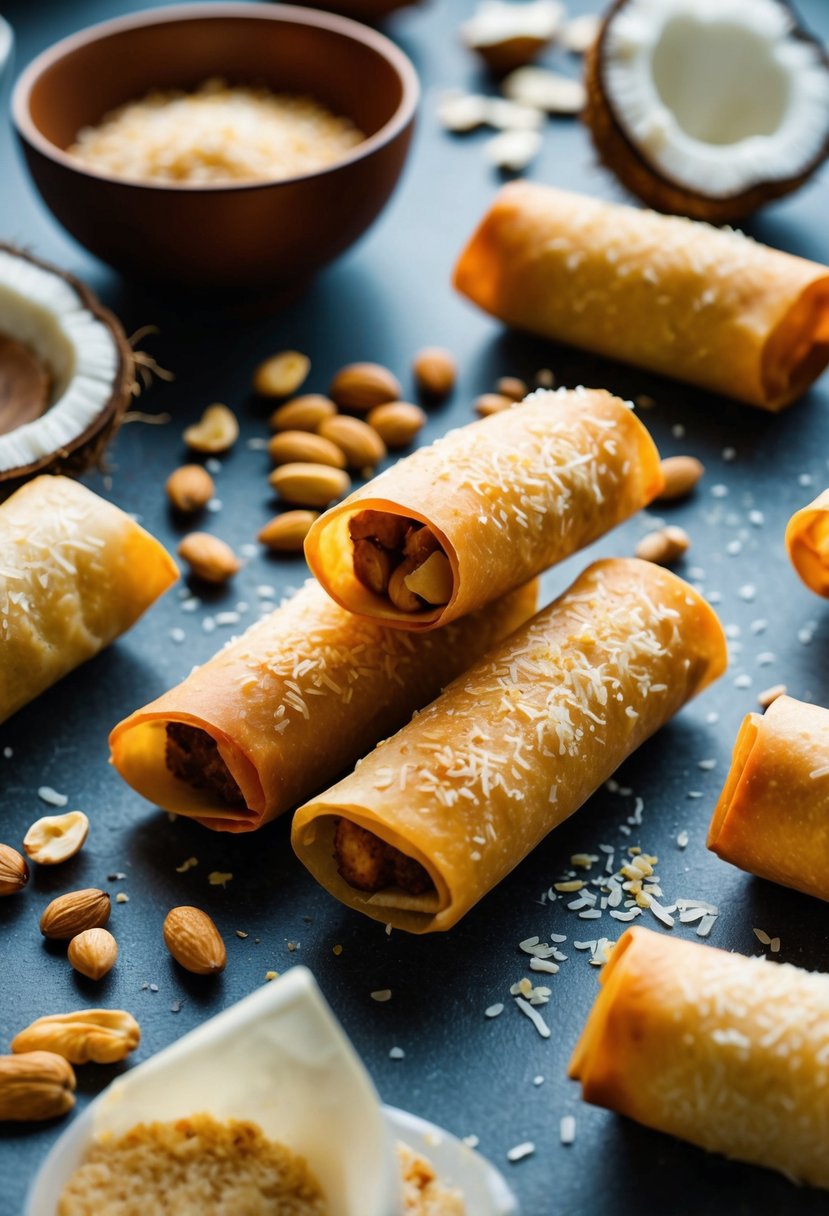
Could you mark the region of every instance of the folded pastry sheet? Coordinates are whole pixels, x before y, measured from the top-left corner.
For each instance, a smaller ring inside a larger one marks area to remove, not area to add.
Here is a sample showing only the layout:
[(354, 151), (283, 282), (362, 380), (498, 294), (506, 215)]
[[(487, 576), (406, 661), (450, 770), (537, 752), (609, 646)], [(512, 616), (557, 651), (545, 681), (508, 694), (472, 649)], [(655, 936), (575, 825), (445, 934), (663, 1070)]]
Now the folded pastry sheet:
[[(413, 630), (434, 628), (478, 609), (595, 540), (651, 501), (663, 486), (658, 453), (648, 433), (625, 403), (602, 390), (538, 392), (511, 410), (455, 430), (428, 447), (421, 448), (350, 495), (314, 523), (305, 545), (309, 566), (330, 595), (350, 611)], [(380, 583), (374, 591), (358, 570), (359, 547), (394, 571), (403, 559), (411, 567), (432, 551), (421, 544), (427, 537), (445, 574), (445, 589), (400, 609)]]
[(750, 1163), (776, 1168), (799, 1181), (829, 1188), (829, 975), (812, 973), (793, 966), (739, 955), (636, 927), (621, 936), (600, 976), (601, 988), (570, 1064), (570, 1076), (581, 1082), (584, 1099), (707, 1149)]
[(778, 411), (801, 395), (829, 363), (829, 268), (759, 244), (740, 233), (681, 218), (670, 217), (523, 181), (505, 185), (459, 259), (454, 274), (455, 287), (482, 308), (512, 326), (722, 393), (763, 409)]
[[(590, 566), (562, 596), (466, 672), (398, 734), (380, 745), (348, 776), (295, 814), (292, 838), (298, 856), (324, 886), (345, 904), (396, 927), (419, 933), (450, 928), (526, 856), (548, 832), (580, 807), (634, 749), (669, 719), (691, 697), (723, 672), (726, 660), (723, 630), (708, 604), (679, 577), (655, 565), (633, 559), (609, 559)], [(362, 881), (379, 842), (415, 860), (429, 878), (421, 891)]]
[(0, 506), (0, 723), (127, 630), (177, 578), (177, 567), (161, 544), (122, 511), (69, 477), (43, 475), (25, 484)]
[(829, 598), (829, 489), (822, 492), (811, 504), (795, 513), (790, 519), (786, 532), (786, 543), (790, 558), (797, 572), (805, 584), (817, 594)]
[(238, 832), (255, 829), (319, 790), (356, 762), (386, 734), (398, 728), (489, 647), (523, 623), (536, 611), (537, 584), (529, 584), (478, 613), (422, 638), (392, 630), (346, 613), (311, 579), (294, 597), (257, 623), (175, 687), (116, 726), (110, 736), (112, 760), (120, 775), (138, 792), (166, 810), (193, 817), (211, 828)]
[(724, 860), (756, 875), (829, 901), (829, 710), (781, 695), (764, 714), (749, 713), (743, 721), (734, 748), (731, 767), (709, 828), (708, 847)]

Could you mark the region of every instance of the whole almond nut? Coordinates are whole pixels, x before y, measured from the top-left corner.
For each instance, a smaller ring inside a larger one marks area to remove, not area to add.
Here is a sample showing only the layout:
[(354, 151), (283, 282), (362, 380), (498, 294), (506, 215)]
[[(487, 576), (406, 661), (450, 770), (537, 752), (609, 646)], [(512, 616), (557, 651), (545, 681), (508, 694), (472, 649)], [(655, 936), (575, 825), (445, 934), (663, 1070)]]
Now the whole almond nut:
[(214, 495), (215, 489), (213, 478), (202, 465), (188, 464), (178, 468), (167, 478), (166, 491), (169, 499), (175, 509), (184, 513), (191, 513), (203, 509)]
[(505, 376), (498, 379), (496, 386), (496, 390), (497, 394), (504, 396), (514, 401), (522, 401), (527, 395), (529, 391), (527, 384), (522, 380), (516, 377), (509, 376)]
[(193, 532), (184, 537), (178, 547), (178, 554), (187, 564), (195, 577), (212, 584), (222, 584), (236, 574), (241, 567), (241, 563), (232, 550), (225, 542), (210, 534), (202, 532)]
[(336, 468), (344, 468), (346, 463), (345, 454), (334, 442), (320, 434), (316, 434), (298, 430), (281, 431), (273, 436), (268, 445), (268, 452), (275, 465), (301, 462), (321, 464)]
[(683, 529), (673, 525), (649, 533), (642, 537), (636, 547), (635, 552), (636, 557), (660, 565), (667, 565), (675, 561), (686, 552), (690, 545), (690, 539)]
[(269, 475), (269, 482), (282, 500), (292, 505), (318, 508), (325, 507), (331, 502), (344, 496), (349, 490), (351, 483), (348, 474), (342, 470), (312, 463), (294, 463), (278, 467)]
[(513, 407), (516, 403), (512, 398), (496, 393), (484, 393), (477, 397), (474, 403), (474, 408), (479, 417), (487, 417)]
[(111, 910), (111, 902), (108, 894), (96, 888), (90, 888), (73, 891), (56, 898), (45, 909), (40, 920), (40, 932), (47, 938), (53, 940), (69, 940), (87, 929), (102, 927), (107, 923)]
[(56, 1053), (75, 1065), (87, 1063), (110, 1064), (122, 1060), (139, 1045), (141, 1035), (138, 1023), (128, 1012), (121, 1010), (92, 1009), (40, 1017), (12, 1039), (11, 1049), (15, 1054), (33, 1051), (47, 1051)]
[(319, 428), (320, 436), (337, 445), (344, 455), (345, 461), (349, 467), (360, 471), (374, 468), (388, 454), (385, 445), (378, 432), (367, 423), (357, 418), (341, 415), (324, 421)]
[(412, 403), (397, 401), (375, 407), (367, 416), (367, 422), (380, 436), (387, 448), (395, 449), (409, 446), (426, 423), (426, 415), (420, 407)]
[(657, 498), (668, 501), (679, 499), (690, 494), (704, 474), (704, 466), (697, 458), (690, 456), (675, 456), (663, 459), (660, 463), (660, 468), (664, 478), (664, 487)]
[(337, 408), (333, 401), (323, 395), (315, 394), (308, 394), (284, 403), (271, 414), (269, 421), (270, 428), (277, 431), (296, 430), (314, 432), (323, 420), (336, 414)]
[(193, 450), (205, 454), (219, 454), (231, 448), (238, 438), (239, 426), (235, 414), (226, 405), (218, 403), (210, 406), (205, 410), (199, 422), (185, 429), (183, 435), (184, 443)]
[(0, 1056), (0, 1121), (41, 1121), (56, 1118), (69, 1112), (75, 1105), (74, 1093), (76, 1082), (74, 1071), (70, 1063), (61, 1056), (49, 1051), (32, 1051), (21, 1054)]
[(302, 551), (305, 538), (312, 524), (318, 517), (318, 512), (310, 510), (295, 510), (286, 512), (271, 519), (260, 532), (258, 536), (259, 541), (273, 551), (278, 552), (293, 553)]
[(118, 949), (115, 939), (108, 930), (101, 928), (92, 928), (80, 933), (70, 941), (67, 953), (68, 960), (74, 969), (88, 978), (98, 980), (110, 971), (117, 961)]
[(348, 365), (342, 368), (333, 379), (329, 390), (331, 398), (341, 407), (359, 412), (366, 412), (377, 405), (398, 399), (401, 395), (401, 385), (395, 376), (386, 368), (376, 363), (363, 362)]
[(292, 395), (306, 380), (310, 370), (310, 359), (299, 351), (287, 350), (274, 355), (259, 364), (254, 373), (253, 380), (253, 389), (258, 395), (268, 397), (287, 397)]
[(444, 348), (430, 347), (419, 351), (415, 356), (412, 363), (412, 371), (417, 389), (425, 396), (439, 400), (449, 395), (454, 387), (457, 375), (456, 361), (450, 352)]
[(226, 963), (226, 947), (212, 919), (200, 909), (189, 906), (181, 906), (171, 910), (164, 921), (163, 932), (164, 940), (171, 955), (184, 969), (194, 974), (203, 975), (216, 974), (224, 970)]
[(72, 811), (61, 815), (42, 817), (30, 826), (23, 840), (23, 846), (28, 857), (38, 865), (55, 865), (64, 862), (77, 854), (83, 846), (88, 835), (89, 823), (88, 817), (82, 811)]
[(26, 886), (29, 878), (29, 870), (26, 861), (16, 850), (4, 844), (0, 844), (0, 897), (16, 894)]

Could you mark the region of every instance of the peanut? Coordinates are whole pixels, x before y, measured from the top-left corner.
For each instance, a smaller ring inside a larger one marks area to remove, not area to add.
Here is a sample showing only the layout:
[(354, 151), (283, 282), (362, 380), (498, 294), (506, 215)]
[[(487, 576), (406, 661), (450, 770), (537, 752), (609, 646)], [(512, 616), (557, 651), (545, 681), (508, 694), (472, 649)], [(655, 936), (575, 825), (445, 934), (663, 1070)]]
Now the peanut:
[(309, 394), (292, 399), (279, 407), (270, 415), (269, 424), (274, 431), (298, 430), (308, 432), (314, 432), (323, 420), (336, 414), (337, 410), (333, 401), (326, 397), (318, 394)]
[(704, 474), (704, 466), (697, 458), (690, 456), (676, 456), (663, 459), (659, 464), (664, 478), (664, 488), (658, 496), (659, 500), (672, 501), (689, 495)]
[(426, 422), (426, 415), (420, 407), (412, 403), (397, 401), (378, 406), (371, 410), (367, 417), (367, 422), (380, 436), (387, 448), (394, 449), (409, 446)]
[(178, 554), (187, 563), (193, 576), (206, 582), (214, 584), (222, 584), (236, 574), (241, 567), (241, 563), (229, 546), (218, 538), (210, 534), (202, 532), (192, 532), (183, 538), (178, 547)]
[(387, 454), (385, 444), (376, 430), (360, 419), (341, 415), (325, 420), (318, 429), (319, 436), (338, 446), (343, 453), (348, 467), (358, 470), (373, 469)]
[(452, 392), (456, 381), (457, 373), (456, 361), (450, 352), (444, 348), (430, 347), (419, 351), (415, 356), (412, 363), (412, 371), (416, 386), (423, 396), (437, 400), (442, 400)]
[(348, 492), (351, 483), (348, 474), (341, 470), (313, 463), (299, 462), (280, 466), (270, 474), (269, 481), (281, 499), (292, 505), (319, 508), (325, 507), (334, 500), (342, 497)]
[(184, 513), (192, 513), (204, 508), (213, 496), (215, 489), (213, 478), (201, 465), (189, 464), (178, 468), (167, 478), (166, 491), (169, 499), (175, 509)]
[[(336, 468), (344, 468), (346, 464), (345, 454), (339, 446), (321, 433), (315, 434), (299, 430), (287, 430), (274, 435), (268, 445), (268, 452), (275, 466), (300, 462), (321, 464)], [(330, 422), (342, 421), (335, 418)], [(322, 425), (328, 424), (324, 421)]]
[(299, 351), (287, 350), (274, 355), (259, 364), (254, 373), (253, 380), (253, 391), (263, 397), (288, 397), (297, 391), (307, 378), (310, 370), (310, 359)]
[(183, 436), (185, 444), (193, 450), (206, 454), (219, 454), (231, 448), (238, 438), (239, 426), (235, 414), (224, 404), (213, 404), (205, 410), (200, 421), (185, 429)]
[(109, 1064), (122, 1060), (138, 1046), (141, 1037), (139, 1025), (128, 1012), (120, 1010), (91, 1009), (40, 1017), (12, 1039), (12, 1051), (16, 1054), (34, 1051), (51, 1051), (76, 1065), (91, 1062)]
[(310, 510), (292, 510), (272, 518), (259, 533), (258, 540), (273, 552), (302, 552), (304, 541), (311, 526), (318, 517), (318, 512)]
[(89, 822), (88, 818), (82, 811), (73, 811), (60, 815), (42, 817), (30, 826), (24, 838), (23, 846), (28, 857), (39, 865), (58, 865), (76, 855), (84, 845), (88, 834)]
[(478, 396), (474, 403), (474, 408), (477, 414), (481, 417), (487, 417), (493, 414), (501, 412), (512, 407), (515, 403), (513, 399), (498, 393), (485, 393)]
[(690, 539), (684, 530), (675, 526), (668, 526), (662, 529), (651, 532), (642, 537), (636, 547), (635, 552), (636, 557), (660, 565), (668, 565), (675, 561), (686, 552), (690, 545)]
[(395, 376), (386, 368), (376, 363), (363, 362), (346, 365), (337, 373), (331, 383), (329, 391), (332, 399), (340, 407), (360, 412), (367, 412), (375, 406), (399, 399), (401, 394), (401, 385)]

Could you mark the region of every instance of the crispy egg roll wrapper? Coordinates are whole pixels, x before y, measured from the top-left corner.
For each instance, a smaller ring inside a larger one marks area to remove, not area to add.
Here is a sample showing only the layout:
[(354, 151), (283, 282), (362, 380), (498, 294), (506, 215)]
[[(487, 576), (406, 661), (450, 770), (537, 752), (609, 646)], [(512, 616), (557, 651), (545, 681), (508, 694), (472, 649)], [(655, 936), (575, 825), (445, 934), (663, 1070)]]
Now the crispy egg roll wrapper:
[(829, 598), (829, 489), (822, 492), (811, 504), (795, 513), (787, 526), (785, 539), (790, 559), (801, 579), (816, 594)]
[[(366, 484), (314, 522), (304, 547), (311, 569), (329, 593), (349, 611), (381, 619), (394, 626), (413, 630), (437, 627), (477, 609), (581, 549), (647, 505), (663, 488), (659, 455), (649, 434), (625, 403), (605, 391), (581, 389), (537, 392), (513, 409), (454, 430), (430, 446), (421, 448)], [(450, 561), (454, 588), (448, 604), (414, 614), (400, 611), (386, 598), (375, 595), (354, 576), (348, 521), (367, 508), (428, 523)]]
[(177, 567), (162, 545), (120, 509), (70, 478), (44, 475), (26, 483), (0, 506), (0, 723), (127, 630), (178, 577)]
[(740, 233), (522, 181), (504, 186), (456, 264), (453, 283), (461, 293), (506, 324), (721, 393), (770, 411), (778, 411), (801, 395), (829, 364), (829, 268), (754, 242)]
[(731, 767), (710, 824), (707, 846), (720, 857), (747, 872), (829, 901), (829, 710), (782, 695), (763, 714), (749, 713), (743, 721), (735, 743)]
[(735, 1159), (780, 1170), (796, 1181), (829, 1188), (829, 976), (759, 958), (750, 958), (634, 926), (619, 939), (600, 975), (601, 987), (571, 1061), (569, 1075), (581, 1082), (583, 1098), (658, 1130)]
[[(674, 574), (638, 559), (609, 559), (590, 566), (564, 594), (450, 685), (441, 697), (363, 760), (352, 774), (295, 814), (292, 838), (298, 856), (324, 886), (343, 903), (396, 927), (419, 933), (450, 928), (528, 854), (548, 832), (577, 810), (635, 748), (668, 720), (692, 696), (724, 671), (726, 659), (724, 634), (716, 615), (695, 591)], [(331, 844), (339, 816), (352, 821), (418, 861), (429, 873), (435, 890), (416, 897), (391, 888), (371, 894), (352, 888), (338, 873)]]
[[(238, 832), (249, 831), (292, 808), (351, 766), (386, 734), (398, 728), (486, 650), (526, 621), (536, 609), (537, 583), (531, 583), (471, 617), (419, 638), (346, 614), (312, 579), (291, 599), (263, 618), (178, 685), (116, 726), (110, 736), (112, 761), (121, 776), (141, 795), (169, 811), (195, 818), (209, 828)], [(166, 724), (175, 722), (197, 727), (211, 737), (244, 798), (245, 806), (231, 807), (214, 791), (196, 788), (175, 776), (166, 765)]]

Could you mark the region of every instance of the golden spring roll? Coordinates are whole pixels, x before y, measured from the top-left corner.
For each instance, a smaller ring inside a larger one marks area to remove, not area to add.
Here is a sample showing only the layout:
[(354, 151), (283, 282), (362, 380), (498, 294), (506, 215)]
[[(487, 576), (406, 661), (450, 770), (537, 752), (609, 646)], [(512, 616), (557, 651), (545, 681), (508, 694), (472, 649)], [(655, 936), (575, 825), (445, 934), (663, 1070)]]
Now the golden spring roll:
[(291, 599), (257, 623), (175, 687), (116, 726), (110, 736), (112, 762), (120, 774), (138, 793), (169, 811), (189, 816), (216, 830), (250, 831), (289, 809), (338, 776), (386, 734), (398, 728), (489, 647), (523, 624), (536, 609), (537, 585), (533, 582), (479, 613), (422, 638), (387, 629), (344, 612), (311, 580)]
[(788, 522), (785, 539), (790, 559), (802, 581), (817, 594), (829, 599), (829, 489), (822, 492), (810, 505), (796, 512)]
[[(370, 916), (415, 933), (449, 929), (528, 854), (548, 832), (577, 810), (635, 748), (659, 728), (690, 698), (723, 672), (726, 660), (724, 634), (713, 611), (690, 586), (664, 568), (634, 559), (609, 559), (590, 566), (563, 595), (451, 684), (440, 698), (364, 759), (353, 773), (296, 813), (291, 840), (300, 859), (333, 896)], [(416, 893), (396, 885), (357, 889), (361, 868), (376, 839), (414, 860), (428, 875), (429, 887)]]
[(829, 1188), (829, 976), (759, 958), (751, 958), (637, 927), (628, 929), (618, 941), (600, 976), (601, 988), (570, 1063), (569, 1076), (581, 1082), (583, 1099), (705, 1148), (739, 1160), (780, 1170), (796, 1181)]
[(453, 285), (476, 304), (509, 325), (721, 393), (770, 411), (779, 411), (802, 394), (829, 364), (829, 268), (759, 244), (739, 232), (591, 198), (524, 181), (504, 186), (456, 264)]
[(0, 722), (106, 646), (135, 623), (142, 614), (177, 579), (178, 569), (161, 544), (120, 509), (68, 477), (43, 475), (25, 484), (0, 506)]
[[(347, 497), (313, 524), (304, 547), (310, 568), (329, 593), (347, 610), (411, 630), (434, 628), (476, 610), (587, 545), (649, 503), (663, 487), (658, 453), (648, 433), (627, 405), (604, 390), (538, 392), (513, 409), (460, 428), (406, 458)], [(436, 564), (442, 577), (434, 594), (417, 581)], [(403, 594), (414, 591), (410, 604), (402, 604), (394, 583), (407, 570)], [(367, 556), (373, 560), (367, 574), (360, 568)], [(376, 585), (371, 582), (373, 572), (383, 577)]]
[(749, 713), (743, 721), (735, 743), (731, 767), (710, 824), (707, 846), (720, 857), (742, 870), (829, 901), (829, 710), (782, 695), (774, 701), (764, 714)]

